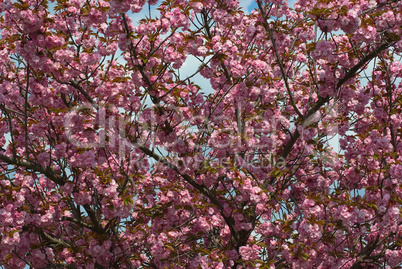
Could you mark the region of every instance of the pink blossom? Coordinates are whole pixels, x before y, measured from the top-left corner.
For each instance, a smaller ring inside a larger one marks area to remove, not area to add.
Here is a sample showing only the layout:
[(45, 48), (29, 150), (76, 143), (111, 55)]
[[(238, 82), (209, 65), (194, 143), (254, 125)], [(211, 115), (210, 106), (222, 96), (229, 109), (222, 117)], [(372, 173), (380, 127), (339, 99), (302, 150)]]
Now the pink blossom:
[[(401, 67), (399, 60), (402, 15), (397, 4), (385, 1), (321, 1), (299, 0), (292, 6), (288, 1), (260, 1), (255, 10), (246, 10), (242, 1), (227, 0), (215, 1), (100, 0), (40, 1), (23, 0), (0, 2), (0, 226), (1, 240), (0, 263), (12, 268), (64, 266), (76, 268), (115, 267), (124, 268), (234, 268), (278, 267), (283, 268), (345, 268), (368, 265), (371, 257), (384, 266), (397, 267), (400, 261), (402, 156)], [(369, 249), (371, 256), (362, 258)]]
[(353, 34), (359, 29), (361, 22), (360, 18), (358, 16), (358, 11), (352, 9), (348, 11), (347, 16), (346, 16), (341, 19), (341, 28), (345, 33), (349, 34)]

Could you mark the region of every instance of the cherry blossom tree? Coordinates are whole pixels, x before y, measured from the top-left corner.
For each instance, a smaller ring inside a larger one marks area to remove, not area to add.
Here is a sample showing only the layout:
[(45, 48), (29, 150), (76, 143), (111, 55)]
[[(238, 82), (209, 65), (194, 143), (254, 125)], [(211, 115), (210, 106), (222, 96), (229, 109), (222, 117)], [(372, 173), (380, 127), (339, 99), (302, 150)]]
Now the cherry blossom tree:
[(402, 268), (402, 83), (402, 4), (396, 0), (299, 0), (295, 2), (256, 0), (253, 11), (242, 10), (237, 0), (56, 0), (0, 0), (0, 241), (0, 265), (7, 268), (112, 268)]

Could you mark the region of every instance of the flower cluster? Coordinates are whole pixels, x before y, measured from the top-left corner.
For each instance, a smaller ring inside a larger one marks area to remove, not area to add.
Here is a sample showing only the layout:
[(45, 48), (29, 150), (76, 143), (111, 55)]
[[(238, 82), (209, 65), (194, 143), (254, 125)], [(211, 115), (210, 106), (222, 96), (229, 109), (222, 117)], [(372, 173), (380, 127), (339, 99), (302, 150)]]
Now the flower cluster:
[(187, 0), (163, 1), (73, 0), (43, 1), (22, 0), (0, 2), (0, 265), (16, 268), (71, 268), (369, 268), (401, 266), (402, 130), (402, 65), (400, 61), (402, 14), (398, 1), (367, 0), (353, 1), (297, 0), (293, 7), (286, 1), (258, 1), (254, 11), (242, 10), (236, 0)]

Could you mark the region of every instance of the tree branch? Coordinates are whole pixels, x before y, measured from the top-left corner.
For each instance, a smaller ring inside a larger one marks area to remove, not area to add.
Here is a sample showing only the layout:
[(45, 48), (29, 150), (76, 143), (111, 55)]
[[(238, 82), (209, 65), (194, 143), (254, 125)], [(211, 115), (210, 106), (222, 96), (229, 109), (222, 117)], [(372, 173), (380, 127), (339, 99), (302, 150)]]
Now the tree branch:
[[(391, 42), (388, 40), (384, 40), (379, 46), (368, 54), (357, 64), (348, 71), (343, 78), (339, 79), (336, 85), (336, 91), (338, 91), (347, 81), (355, 76), (362, 67), (363, 67), (370, 61), (377, 56), (383, 51), (387, 49), (391, 46), (396, 43), (395, 41)], [(314, 104), (312, 108), (308, 110), (306, 114), (302, 117), (303, 123), (307, 120), (320, 109), (323, 105), (327, 103), (330, 99), (329, 97), (319, 97), (318, 101)], [(296, 129), (290, 139), (285, 146), (281, 154), (282, 158), (286, 159), (294, 145), (300, 136), (300, 132)]]
[(40, 165), (29, 162), (20, 161), (15, 159), (12, 159), (4, 155), (0, 154), (0, 160), (1, 160), (8, 164), (17, 166), (18, 167), (24, 167), (28, 169), (31, 169), (36, 172), (40, 173), (44, 175), (55, 183), (62, 186), (66, 183), (64, 179), (61, 177), (57, 175), (48, 167), (44, 168)]
[(268, 23), (268, 19), (263, 8), (260, 0), (258, 0), (257, 2), (260, 10), (260, 12), (263, 18), (263, 24), (265, 29), (268, 33), (270, 37), (271, 43), (272, 43), (274, 52), (279, 65), (282, 77), (284, 81), (287, 92), (288, 93), (291, 104), (298, 116), (302, 118), (303, 116), (297, 107), (297, 106), (294, 100), (293, 95), (290, 89), (290, 87), (288, 81), (288, 77), (286, 73), (284, 68), (283, 63), (280, 57), (277, 49), (275, 40), (273, 36), (273, 31), (270, 27)]

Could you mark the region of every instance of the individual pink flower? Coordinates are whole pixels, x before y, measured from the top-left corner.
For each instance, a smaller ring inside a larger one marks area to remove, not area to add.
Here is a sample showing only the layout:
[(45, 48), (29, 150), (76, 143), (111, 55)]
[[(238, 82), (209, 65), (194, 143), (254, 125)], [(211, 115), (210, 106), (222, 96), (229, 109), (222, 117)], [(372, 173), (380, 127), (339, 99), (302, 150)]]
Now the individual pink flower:
[(358, 11), (354, 9), (350, 9), (345, 17), (342, 17), (341, 22), (341, 28), (345, 33), (349, 34), (353, 34), (359, 29), (361, 22), (361, 21), (358, 15)]

